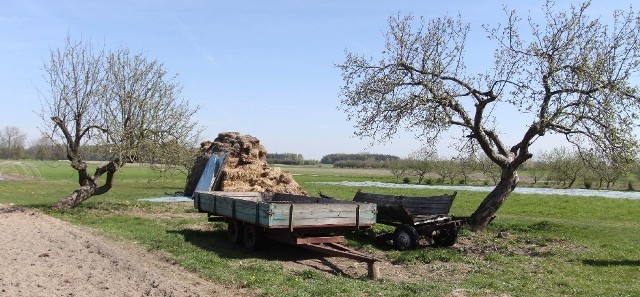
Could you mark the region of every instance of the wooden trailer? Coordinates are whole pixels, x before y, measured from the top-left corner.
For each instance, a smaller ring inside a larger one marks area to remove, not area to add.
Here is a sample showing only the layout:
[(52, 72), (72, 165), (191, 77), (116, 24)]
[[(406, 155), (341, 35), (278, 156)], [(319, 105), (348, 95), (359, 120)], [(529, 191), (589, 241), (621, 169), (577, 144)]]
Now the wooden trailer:
[(207, 213), (210, 221), (222, 220), (227, 222), (227, 232), (229, 240), (235, 243), (242, 243), (247, 248), (253, 250), (261, 247), (265, 243), (265, 239), (269, 239), (296, 245), (304, 248), (329, 254), (353, 259), (368, 263), (368, 276), (373, 279), (377, 278), (379, 274), (377, 259), (348, 248), (343, 245), (345, 239), (342, 234), (347, 231), (367, 229), (376, 223), (376, 205), (371, 203), (346, 201), (332, 199), (277, 193), (255, 192), (240, 192), (196, 191), (194, 195), (194, 205), (200, 212)]
[(460, 227), (466, 222), (467, 218), (458, 218), (449, 216), (450, 209), (456, 194), (426, 197), (411, 197), (366, 193), (358, 191), (352, 201), (358, 202), (373, 203), (377, 205), (377, 223), (389, 225), (396, 227), (392, 234), (386, 234), (380, 239), (387, 240), (392, 240), (396, 249), (403, 250), (414, 248), (421, 243), (433, 244), (439, 246), (450, 246), (455, 244)]

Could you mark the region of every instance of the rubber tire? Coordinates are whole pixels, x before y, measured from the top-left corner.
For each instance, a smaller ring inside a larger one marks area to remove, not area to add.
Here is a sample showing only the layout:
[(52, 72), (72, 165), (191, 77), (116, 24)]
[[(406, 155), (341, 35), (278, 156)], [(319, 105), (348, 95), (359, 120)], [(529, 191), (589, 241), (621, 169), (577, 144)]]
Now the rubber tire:
[(255, 225), (251, 225), (247, 224), (244, 228), (243, 237), (243, 242), (245, 247), (250, 250), (257, 250), (261, 248), (264, 241), (264, 237), (263, 230)]
[(456, 243), (458, 235), (458, 231), (459, 230), (456, 229), (452, 230), (445, 230), (440, 233), (433, 238), (434, 242), (434, 245), (442, 247), (447, 247), (452, 246)]
[(405, 250), (412, 249), (417, 247), (418, 239), (418, 234), (416, 230), (412, 225), (404, 224), (397, 227), (394, 232), (393, 241), (395, 248), (400, 251)]
[(227, 223), (227, 233), (229, 241), (233, 243), (238, 244), (242, 243), (244, 230), (244, 226), (239, 221), (235, 220), (232, 220)]

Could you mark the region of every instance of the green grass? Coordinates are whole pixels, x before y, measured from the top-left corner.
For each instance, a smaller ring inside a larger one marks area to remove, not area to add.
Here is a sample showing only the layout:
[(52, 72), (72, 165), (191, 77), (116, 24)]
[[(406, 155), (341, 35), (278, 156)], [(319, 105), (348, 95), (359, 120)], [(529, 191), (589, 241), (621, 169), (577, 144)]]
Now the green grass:
[[(402, 252), (375, 244), (374, 236), (391, 230), (386, 226), (378, 225), (364, 233), (348, 235), (349, 243), (352, 247), (379, 255), (409, 272), (423, 273), (424, 278), (394, 279), (383, 270), (381, 279), (376, 281), (331, 275), (312, 268), (292, 270), (283, 264), (289, 254), (313, 256), (290, 246), (277, 246), (263, 251), (247, 252), (227, 242), (223, 223), (208, 223), (204, 215), (197, 214), (189, 203), (167, 204), (143, 202), (138, 198), (166, 196), (183, 189), (185, 176), (156, 180), (145, 167), (126, 166), (117, 175), (114, 188), (107, 194), (89, 199), (78, 208), (67, 211), (51, 211), (47, 206), (75, 189), (75, 174), (66, 163), (27, 162), (29, 167), (39, 172), (38, 180), (0, 181), (0, 203), (8, 203), (40, 209), (53, 216), (98, 230), (109, 237), (142, 245), (148, 249), (165, 253), (180, 265), (212, 281), (244, 287), (262, 296), (443, 296), (454, 294), (468, 296), (640, 296), (640, 283), (636, 281), (640, 273), (640, 200), (512, 194), (488, 229), (483, 232), (462, 231), (458, 245), (448, 249), (425, 248)], [(311, 167), (283, 169), (297, 173), (294, 177), (309, 194), (314, 195), (320, 192), (337, 198), (351, 200), (357, 188), (314, 183), (318, 181), (366, 180), (395, 182), (395, 178), (378, 172), (328, 169)], [(460, 216), (469, 215), (484, 197), (483, 193), (459, 191), (451, 212)], [(401, 195), (429, 195), (442, 194), (444, 190), (363, 188), (363, 191)], [(495, 236), (500, 230), (509, 233), (504, 239)]]

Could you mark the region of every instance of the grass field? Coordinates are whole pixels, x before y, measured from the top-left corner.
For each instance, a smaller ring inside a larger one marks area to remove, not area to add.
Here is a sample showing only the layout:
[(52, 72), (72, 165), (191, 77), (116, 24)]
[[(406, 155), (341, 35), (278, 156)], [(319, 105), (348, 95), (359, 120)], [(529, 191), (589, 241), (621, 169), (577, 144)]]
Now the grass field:
[[(398, 252), (375, 245), (372, 235), (384, 231), (385, 227), (377, 225), (367, 233), (348, 235), (350, 246), (385, 257), (400, 269), (419, 274), (418, 278), (396, 279), (383, 275), (378, 281), (327, 274), (312, 268), (294, 270), (269, 256), (269, 251), (249, 252), (234, 247), (226, 240), (223, 223), (208, 223), (203, 214), (197, 214), (190, 203), (170, 204), (142, 202), (137, 199), (170, 195), (184, 187), (185, 176), (157, 180), (145, 167), (126, 166), (119, 172), (113, 189), (105, 195), (91, 198), (79, 207), (69, 211), (50, 211), (47, 206), (75, 189), (75, 175), (66, 163), (24, 162), (13, 166), (11, 176), (27, 177), (0, 180), (0, 202), (40, 209), (53, 216), (81, 225), (96, 229), (110, 237), (143, 245), (148, 249), (165, 253), (180, 265), (217, 283), (230, 283), (253, 290), (260, 296), (583, 296), (640, 296), (640, 200), (513, 194), (499, 212), (497, 217), (486, 231), (473, 233), (464, 229), (457, 245), (447, 249), (425, 248), (403, 252)], [(286, 167), (302, 187), (313, 196), (319, 192), (343, 199), (351, 199), (357, 188), (314, 183), (318, 181), (395, 181), (394, 177), (375, 172), (307, 167)], [(483, 198), (483, 193), (459, 192), (452, 210), (455, 215), (469, 215)], [(408, 195), (424, 195), (441, 194), (441, 190), (424, 190), (365, 188), (364, 191)], [(509, 233), (506, 238), (495, 237), (500, 230)], [(5, 163), (4, 175), (10, 171)]]

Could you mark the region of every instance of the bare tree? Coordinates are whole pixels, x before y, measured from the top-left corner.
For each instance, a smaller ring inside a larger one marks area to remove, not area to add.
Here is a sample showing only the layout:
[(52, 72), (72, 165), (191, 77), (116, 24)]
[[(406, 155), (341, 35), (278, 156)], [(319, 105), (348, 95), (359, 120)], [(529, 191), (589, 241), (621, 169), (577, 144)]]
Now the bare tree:
[(27, 137), (26, 133), (22, 132), (18, 127), (12, 126), (7, 126), (0, 130), (0, 158), (9, 159), (17, 159), (21, 158), (25, 150), (25, 142)]
[(392, 175), (396, 176), (396, 182), (399, 182), (401, 178), (405, 177), (408, 170), (409, 170), (408, 161), (404, 159), (395, 159), (393, 160), (388, 160), (387, 162), (387, 166), (389, 169)]
[(418, 150), (410, 154), (407, 160), (408, 165), (413, 174), (418, 177), (417, 184), (421, 184), (428, 173), (433, 172), (435, 163), (438, 158), (437, 153), (434, 148), (430, 147), (423, 147)]
[(484, 176), (489, 178), (493, 181), (493, 185), (497, 185), (500, 180), (501, 176), (501, 168), (488, 157), (486, 156), (482, 156), (484, 157), (479, 158), (479, 166)]
[(577, 152), (571, 151), (564, 147), (558, 147), (551, 150), (550, 152), (543, 154), (543, 158), (548, 165), (550, 170), (549, 178), (555, 180), (559, 185), (561, 182), (563, 187), (571, 188), (580, 175), (580, 174), (584, 169), (583, 161)]
[(457, 163), (457, 168), (459, 172), (463, 179), (460, 181), (464, 184), (468, 184), (469, 179), (470, 179), (472, 174), (476, 171), (480, 164), (479, 164), (477, 156), (472, 152), (465, 155), (461, 154), (454, 159)]
[[(143, 54), (131, 54), (127, 48), (107, 53), (104, 49), (95, 49), (91, 43), (83, 40), (75, 41), (67, 37), (65, 48), (52, 50), (49, 62), (44, 64), (45, 78), (49, 88), (47, 93), (42, 92), (45, 101), (41, 115), (48, 130), (62, 141), (66, 147), (67, 158), (78, 174), (80, 188), (54, 204), (55, 208), (71, 208), (91, 197), (105, 193), (112, 187), (115, 173), (126, 163), (135, 162), (153, 163), (158, 162), (168, 162), (170, 156), (183, 154), (196, 145), (197, 136), (196, 125), (192, 117), (196, 110), (178, 98), (181, 89), (174, 77), (169, 77), (160, 62), (146, 58)], [(106, 164), (97, 168), (93, 174), (88, 172), (85, 156), (88, 146), (101, 151), (109, 160)], [(164, 149), (182, 147), (182, 152)], [(103, 184), (99, 185), (99, 179), (106, 174)]]
[(540, 161), (535, 161), (532, 159), (528, 159), (523, 165), (533, 180), (533, 184), (535, 184), (542, 179), (543, 179), (546, 173), (545, 163)]
[[(640, 22), (635, 11), (616, 11), (609, 25), (587, 14), (590, 3), (573, 6), (566, 11), (556, 11), (553, 1), (547, 1), (543, 8), (545, 23), (535, 23), (533, 17), (523, 21), (516, 13), (505, 8), (506, 22), (498, 27), (485, 26), (487, 36), (495, 45), (493, 67), (476, 74), (466, 72), (465, 53), (470, 26), (457, 17), (446, 16), (430, 20), (417, 20), (412, 16), (390, 17), (383, 57), (377, 61), (348, 52), (345, 62), (338, 66), (342, 71), (344, 81), (341, 104), (350, 119), (356, 121), (356, 135), (377, 140), (391, 139), (401, 127), (410, 129), (429, 144), (452, 126), (461, 129), (501, 170), (500, 180), (471, 216), (471, 224), (475, 230), (486, 227), (518, 183), (517, 169), (533, 155), (529, 149), (536, 139), (550, 133), (564, 134), (569, 142), (578, 145), (588, 144), (594, 148), (633, 154), (637, 145), (632, 131), (638, 124), (640, 89), (630, 84), (640, 67)], [(527, 118), (531, 121), (515, 144), (507, 147), (494, 125), (498, 116)], [(500, 105), (510, 105), (521, 111), (520, 115), (491, 113)]]
[(452, 158), (438, 158), (435, 162), (434, 167), (433, 165), (433, 170), (436, 174), (440, 176), (440, 177), (443, 182), (448, 179), (450, 184), (453, 184), (455, 179), (458, 175), (459, 171), (458, 167), (458, 163)]
[(625, 176), (631, 171), (634, 161), (619, 155), (608, 156), (598, 155), (595, 153), (583, 153), (584, 164), (591, 174), (599, 180), (599, 186), (600, 188), (605, 181), (606, 185), (607, 190), (620, 179)]

